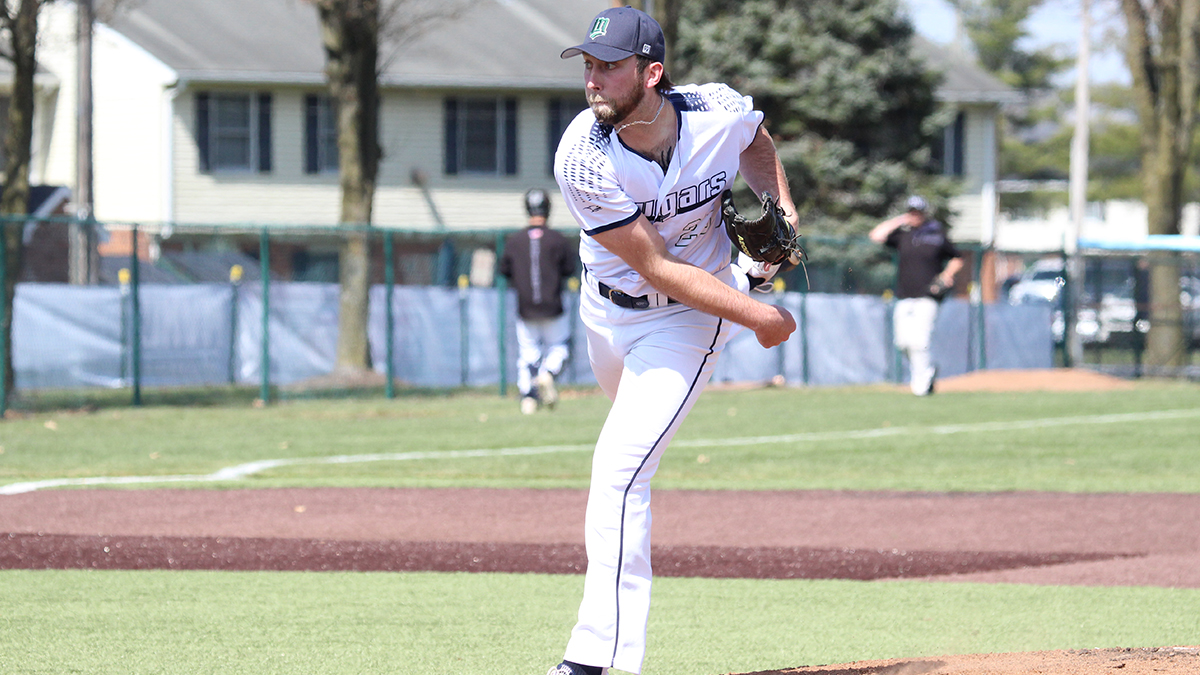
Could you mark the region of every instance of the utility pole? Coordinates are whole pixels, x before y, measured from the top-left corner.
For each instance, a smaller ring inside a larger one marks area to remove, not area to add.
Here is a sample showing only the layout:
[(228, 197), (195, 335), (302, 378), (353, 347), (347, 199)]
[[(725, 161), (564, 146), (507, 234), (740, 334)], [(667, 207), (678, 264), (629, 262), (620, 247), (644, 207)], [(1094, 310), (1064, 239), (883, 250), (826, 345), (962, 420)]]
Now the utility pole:
[(69, 227), (69, 250), (68, 275), (70, 283), (78, 285), (90, 285), (98, 282), (98, 263), (96, 247), (93, 184), (93, 135), (92, 66), (94, 11), (93, 0), (76, 0), (77, 14), (77, 33), (76, 37), (77, 57), (77, 169), (76, 192), (74, 196), (76, 220)]
[(1082, 339), (1077, 329), (1077, 322), (1084, 278), (1084, 267), (1079, 245), (1087, 201), (1090, 127), (1090, 86), (1089, 75), (1091, 19), (1090, 12), (1090, 0), (1081, 0), (1080, 23), (1080, 41), (1076, 67), (1077, 75), (1075, 94), (1075, 125), (1070, 154), (1069, 183), (1069, 202), (1072, 221), (1070, 231), (1064, 243), (1067, 256), (1067, 276), (1068, 304), (1064, 312), (1065, 339), (1072, 368), (1082, 364), (1083, 354)]

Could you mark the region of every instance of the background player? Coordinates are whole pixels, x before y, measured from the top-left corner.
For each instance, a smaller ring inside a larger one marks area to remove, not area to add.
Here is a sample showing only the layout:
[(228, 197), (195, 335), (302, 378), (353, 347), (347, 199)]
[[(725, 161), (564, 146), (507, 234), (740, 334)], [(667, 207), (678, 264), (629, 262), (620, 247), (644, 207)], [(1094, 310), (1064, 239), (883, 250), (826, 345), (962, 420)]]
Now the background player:
[(661, 27), (646, 13), (626, 7), (602, 11), (591, 24), (587, 41), (562, 53), (563, 59), (583, 55), (585, 91), (590, 106), (567, 127), (556, 154), (555, 174), (568, 209), (582, 227), (580, 253), (584, 266), (580, 313), (586, 329), (591, 365), (601, 388), (614, 401), (594, 450), (585, 537), (588, 560), (584, 594), (563, 662), (549, 671), (557, 675), (600, 675), (608, 666), (639, 674), (642, 665), (650, 597), (650, 482), (664, 450), (707, 383), (735, 322), (754, 331), (760, 344), (770, 348), (786, 340), (797, 326), (787, 310), (754, 300), (734, 288), (747, 289), (745, 274), (730, 265), (731, 245), (720, 220), (721, 195), (740, 172), (754, 193), (777, 196), (794, 229), (796, 212), (776, 150), (750, 100), (721, 84), (673, 86), (662, 65), (665, 49)]
[(550, 205), (549, 195), (543, 190), (534, 187), (525, 194), (524, 200), (529, 219), (526, 230), (513, 233), (506, 238), (504, 252), (499, 261), (499, 270), (516, 289), (518, 300), (518, 315), (516, 330), (518, 348), (517, 369), (517, 383), (521, 398), (521, 409), (524, 414), (533, 414), (541, 404), (553, 408), (558, 396), (555, 381), (569, 355), (570, 324), (562, 303), (562, 282), (575, 273), (575, 254), (565, 236), (547, 227)]
[(960, 253), (951, 241), (942, 223), (928, 216), (928, 205), (922, 197), (913, 195), (908, 200), (906, 213), (879, 223), (869, 234), (871, 240), (897, 250), (899, 255), (894, 316), (894, 341), (897, 348), (907, 356), (910, 369), (910, 385), (914, 394), (923, 396), (933, 393), (937, 373), (930, 354), (931, 338), (940, 302), (954, 283), (955, 276), (963, 265)]

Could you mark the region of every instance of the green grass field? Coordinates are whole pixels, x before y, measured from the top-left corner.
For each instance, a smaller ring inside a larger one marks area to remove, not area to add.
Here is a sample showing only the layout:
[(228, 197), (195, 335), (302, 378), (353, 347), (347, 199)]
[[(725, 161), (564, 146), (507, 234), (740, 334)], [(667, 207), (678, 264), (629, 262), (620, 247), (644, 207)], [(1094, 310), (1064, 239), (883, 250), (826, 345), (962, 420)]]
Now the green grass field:
[[(578, 576), (450, 574), (0, 571), (0, 673), (452, 673), (541, 674), (561, 656), (583, 584)], [(888, 387), (708, 391), (685, 424), (654, 478), (657, 489), (818, 489), (963, 491), (1200, 492), (1200, 385), (1150, 381), (1128, 391), (1097, 393), (945, 394), (920, 399)], [(249, 405), (159, 406), (22, 414), (0, 422), (0, 487), (22, 482), (103, 477), (204, 476), (253, 461), (291, 460), (237, 480), (142, 484), (148, 487), (409, 486), (585, 487), (593, 443), (608, 403), (594, 392), (566, 398), (553, 414), (520, 416), (515, 401), (480, 392), (418, 398), (292, 401), (259, 409)], [(959, 653), (1200, 643), (1200, 591), (1151, 588), (1096, 588), (890, 582), (675, 579), (657, 579), (645, 675), (702, 675), (868, 659)]]

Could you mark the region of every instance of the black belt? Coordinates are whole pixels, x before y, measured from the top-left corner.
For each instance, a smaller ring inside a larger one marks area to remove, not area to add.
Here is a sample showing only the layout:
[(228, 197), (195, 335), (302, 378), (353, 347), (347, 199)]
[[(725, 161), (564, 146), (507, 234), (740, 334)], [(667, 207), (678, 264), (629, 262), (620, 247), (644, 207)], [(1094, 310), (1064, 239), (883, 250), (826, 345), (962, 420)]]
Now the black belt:
[[(597, 282), (599, 291), (601, 295), (616, 305), (628, 309), (646, 309), (650, 307), (650, 302), (647, 296), (631, 296), (619, 290), (613, 289), (602, 282)], [(678, 304), (677, 300), (669, 298), (667, 304)]]

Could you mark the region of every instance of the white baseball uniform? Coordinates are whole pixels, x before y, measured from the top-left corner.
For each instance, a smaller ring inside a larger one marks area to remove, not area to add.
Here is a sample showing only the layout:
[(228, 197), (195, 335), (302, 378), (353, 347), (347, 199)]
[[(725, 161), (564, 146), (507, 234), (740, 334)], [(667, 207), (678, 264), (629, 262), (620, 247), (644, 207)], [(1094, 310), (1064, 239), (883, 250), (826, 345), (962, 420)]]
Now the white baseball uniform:
[(590, 361), (597, 380), (613, 404), (594, 451), (585, 538), (588, 561), (584, 596), (565, 656), (566, 660), (641, 673), (651, 584), (650, 543), (650, 482), (665, 448), (707, 383), (733, 327), (730, 322), (685, 306), (663, 296), (625, 262), (592, 239), (592, 235), (628, 225), (643, 213), (661, 234), (670, 253), (745, 291), (745, 277), (730, 266), (730, 244), (720, 218), (721, 193), (734, 182), (742, 152), (751, 144), (763, 117), (750, 100), (722, 84), (685, 85), (672, 89), (668, 99), (678, 113), (678, 140), (667, 171), (624, 146), (611, 126), (599, 124), (590, 110), (582, 111), (565, 131), (555, 158), (555, 173), (567, 207), (582, 227), (580, 254), (584, 269), (580, 314), (586, 330)]

